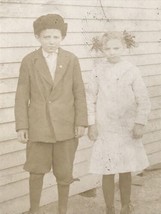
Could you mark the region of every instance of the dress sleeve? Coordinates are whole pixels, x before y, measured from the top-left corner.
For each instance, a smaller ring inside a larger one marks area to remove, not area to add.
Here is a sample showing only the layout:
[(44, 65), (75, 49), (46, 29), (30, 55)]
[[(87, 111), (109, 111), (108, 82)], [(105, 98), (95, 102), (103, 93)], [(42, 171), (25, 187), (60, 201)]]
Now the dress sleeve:
[(88, 125), (92, 125), (95, 124), (96, 120), (95, 117), (96, 119), (96, 105), (98, 90), (98, 78), (96, 70), (96, 68), (92, 70), (89, 75), (88, 80), (86, 91), (87, 106), (88, 118)]
[(142, 73), (138, 70), (140, 69), (134, 68), (134, 75), (133, 90), (134, 92), (137, 105), (137, 113), (136, 117), (135, 122), (136, 123), (144, 125), (147, 123), (148, 117), (150, 113), (151, 106), (148, 94), (147, 89), (140, 73)]

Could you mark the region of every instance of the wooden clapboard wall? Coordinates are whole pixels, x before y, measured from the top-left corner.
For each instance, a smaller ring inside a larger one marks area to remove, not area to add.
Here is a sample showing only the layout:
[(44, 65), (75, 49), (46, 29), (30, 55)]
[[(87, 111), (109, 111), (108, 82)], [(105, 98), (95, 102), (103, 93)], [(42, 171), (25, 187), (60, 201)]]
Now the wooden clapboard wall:
[[(66, 1), (60, 0), (0, 0), (1, 15), (0, 50), (0, 175), (0, 213), (5, 214), (16, 214), (21, 213), (29, 208), (28, 195), (28, 174), (21, 169), (25, 159), (25, 146), (17, 142), (16, 138), (14, 118), (13, 110), (15, 93), (19, 70), (20, 63), (23, 57), (28, 53), (39, 47), (33, 35), (32, 22), (39, 16), (43, 14), (56, 12), (64, 16), (69, 26), (68, 31), (68, 35), (63, 43), (63, 47), (73, 52), (79, 57), (85, 84), (88, 84), (88, 75), (92, 67), (92, 63), (96, 56), (90, 52), (90, 48), (91, 38), (107, 30), (126, 30), (132, 32), (135, 36), (138, 43), (138, 47), (123, 56), (139, 66), (148, 89), (152, 105), (152, 110), (145, 134), (144, 141), (151, 165), (161, 161), (161, 9), (160, 1), (154, 0), (146, 0), (142, 1), (138, 0), (80, 0), (70, 0)], [(88, 163), (91, 150), (91, 145), (85, 136), (81, 141), (76, 157), (74, 168), (74, 175), (82, 180), (73, 184), (71, 190), (71, 195), (87, 190), (97, 185), (97, 178), (88, 174)], [(42, 201), (41, 205), (57, 200), (56, 183), (50, 172), (45, 179)]]

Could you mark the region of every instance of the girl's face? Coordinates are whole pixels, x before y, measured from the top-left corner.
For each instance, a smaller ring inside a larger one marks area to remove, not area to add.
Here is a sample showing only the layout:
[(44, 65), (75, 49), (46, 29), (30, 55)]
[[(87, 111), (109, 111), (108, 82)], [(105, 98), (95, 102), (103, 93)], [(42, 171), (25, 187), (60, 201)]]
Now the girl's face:
[(60, 46), (62, 39), (63, 41), (62, 35), (60, 30), (56, 29), (46, 29), (41, 32), (39, 36), (37, 35), (35, 36), (41, 45), (44, 51), (46, 51), (48, 53), (52, 53), (56, 51)]
[(107, 59), (110, 63), (116, 63), (120, 61), (121, 60), (121, 56), (124, 49), (122, 42), (120, 39), (110, 39), (110, 40), (105, 43), (107, 44), (104, 44), (103, 49), (103, 51)]

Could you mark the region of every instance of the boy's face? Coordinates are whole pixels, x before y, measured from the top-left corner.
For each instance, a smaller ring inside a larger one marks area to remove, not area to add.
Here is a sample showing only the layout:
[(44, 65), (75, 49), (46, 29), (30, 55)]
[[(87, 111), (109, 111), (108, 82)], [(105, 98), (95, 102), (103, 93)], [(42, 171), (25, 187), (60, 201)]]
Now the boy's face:
[(104, 44), (103, 49), (103, 51), (105, 55), (106, 56), (108, 61), (111, 63), (116, 63), (120, 61), (122, 52), (123, 52), (124, 48), (122, 43), (121, 40), (117, 39), (110, 39), (110, 40), (105, 43), (107, 44)]
[(41, 32), (39, 36), (37, 35), (35, 35), (35, 36), (40, 43), (44, 51), (46, 51), (48, 53), (52, 53), (56, 51), (60, 46), (62, 39), (63, 41), (62, 35), (60, 30), (56, 29), (46, 29)]

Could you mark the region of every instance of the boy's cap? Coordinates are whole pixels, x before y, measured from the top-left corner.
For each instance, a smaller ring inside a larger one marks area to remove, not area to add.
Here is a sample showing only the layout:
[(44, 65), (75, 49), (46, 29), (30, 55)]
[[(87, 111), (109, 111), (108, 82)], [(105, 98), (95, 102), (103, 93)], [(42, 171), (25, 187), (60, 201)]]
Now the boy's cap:
[(35, 35), (39, 35), (41, 32), (42, 31), (48, 29), (56, 29), (60, 30), (63, 37), (65, 37), (67, 32), (67, 23), (64, 23), (64, 20), (60, 15), (56, 14), (48, 14), (46, 15), (40, 16), (40, 17), (36, 19), (33, 23), (34, 33)]

